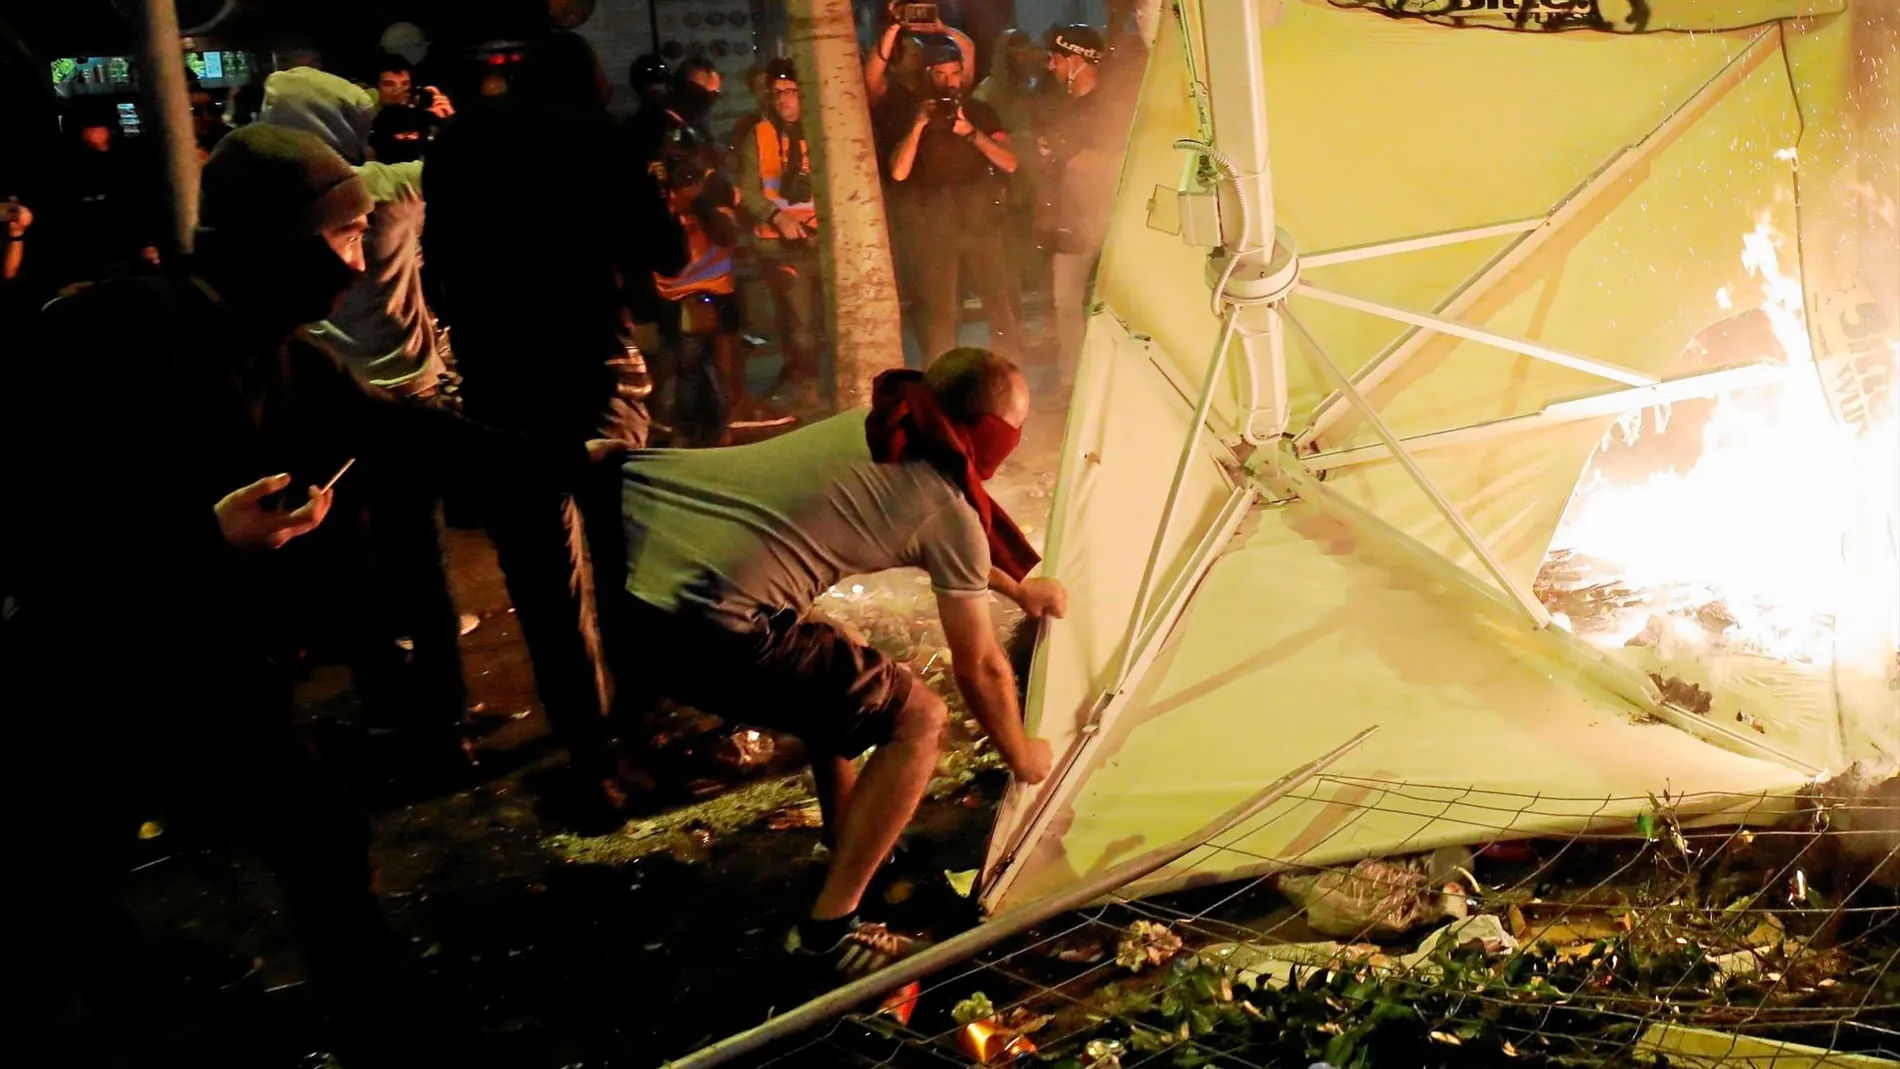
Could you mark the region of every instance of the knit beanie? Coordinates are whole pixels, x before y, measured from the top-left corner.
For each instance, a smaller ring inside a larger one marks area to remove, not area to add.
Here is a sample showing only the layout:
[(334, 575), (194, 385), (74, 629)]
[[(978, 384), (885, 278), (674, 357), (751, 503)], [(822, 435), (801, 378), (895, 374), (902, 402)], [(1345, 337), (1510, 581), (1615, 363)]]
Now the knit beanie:
[(235, 131), (221, 140), (204, 165), (201, 178), (200, 226), (228, 240), (254, 246), (273, 246), (316, 235), (326, 226), (341, 224), (372, 211), (373, 201), (368, 189), (347, 162), (311, 134), (254, 123)]
[(257, 119), (260, 123), (313, 133), (352, 164), (365, 163), (366, 149), (377, 104), (375, 97), (366, 89), (327, 71), (309, 67), (297, 67), (270, 74), (265, 81), (263, 102)]

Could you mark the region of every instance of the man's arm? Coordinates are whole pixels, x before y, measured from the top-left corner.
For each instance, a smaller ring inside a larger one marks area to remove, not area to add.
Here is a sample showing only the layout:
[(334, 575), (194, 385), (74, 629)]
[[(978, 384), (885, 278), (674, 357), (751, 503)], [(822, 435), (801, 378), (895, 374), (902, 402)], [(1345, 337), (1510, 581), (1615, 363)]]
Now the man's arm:
[(4, 219), (4, 235), (0, 237), (0, 241), (4, 241), (4, 251), (0, 253), (0, 279), (11, 281), (20, 276), (23, 265), (25, 234), (32, 224), (33, 218), (31, 211), (16, 198), (10, 196), (4, 204), (0, 204), (0, 218)]
[(893, 59), (903, 27), (894, 21), (886, 26), (866, 58), (864, 72), (868, 101), (870, 107), (876, 107), (887, 95), (889, 86), (888, 68)]
[(338, 430), (341, 450), (354, 457), (392, 459), (465, 482), (538, 477), (568, 488), (579, 484), (595, 461), (593, 445), (576, 440), (552, 440), (542, 436), (496, 430), (441, 408), (413, 403), (361, 382), (333, 357), (310, 345), (292, 345), (297, 390), (309, 392), (308, 404)]
[(1017, 159), (1009, 144), (1008, 135), (1001, 131), (991, 134), (985, 134), (980, 130), (972, 127), (968, 140), (996, 167), (1007, 173), (1013, 173), (1017, 166)]
[(734, 168), (734, 182), (738, 191), (741, 208), (752, 220), (763, 223), (769, 221), (778, 210), (778, 206), (766, 195), (763, 184), (763, 170), (759, 155), (757, 128), (749, 128), (741, 139), (736, 138), (733, 148)]
[(951, 655), (954, 679), (973, 714), (986, 731), (1016, 778), (1028, 784), (1039, 783), (1050, 774), (1054, 755), (1048, 741), (1028, 736), (1022, 723), (1014, 674), (996, 636), (989, 616), (987, 596), (937, 596), (937, 607)]
[[(951, 132), (970, 142), (991, 164), (1007, 173), (1013, 173), (1017, 166), (1016, 156), (1010, 146), (1008, 134), (1000, 128), (1000, 121), (992, 110), (978, 102), (971, 102), (977, 104), (978, 117), (974, 120), (968, 113), (969, 108), (960, 105)], [(990, 132), (986, 133), (983, 126), (989, 127)]]
[(1044, 578), (1027, 579), (1019, 583), (992, 566), (989, 576), (989, 588), (1013, 601), (1032, 619), (1047, 617), (1059, 619), (1066, 617), (1066, 589), (1056, 580)]
[(926, 102), (919, 110), (909, 130), (893, 149), (890, 161), (890, 171), (893, 182), (902, 182), (908, 178), (913, 167), (921, 137), (929, 121), (929, 102)]

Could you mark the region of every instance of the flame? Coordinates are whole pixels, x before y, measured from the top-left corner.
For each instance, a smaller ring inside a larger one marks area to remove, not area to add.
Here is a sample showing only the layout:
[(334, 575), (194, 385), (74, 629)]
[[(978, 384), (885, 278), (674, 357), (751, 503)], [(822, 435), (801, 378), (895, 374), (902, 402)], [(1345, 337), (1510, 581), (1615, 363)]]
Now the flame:
[[(1833, 621), (1844, 597), (1882, 598), (1878, 584), (1856, 583), (1843, 564), (1843, 544), (1864, 494), (1891, 494), (1900, 477), (1887, 433), (1858, 438), (1835, 418), (1813, 365), (1801, 279), (1781, 269), (1782, 239), (1764, 217), (1742, 240), (1741, 262), (1759, 284), (1761, 308), (1792, 369), (1779, 383), (1718, 396), (1701, 434), (1699, 456), (1684, 470), (1663, 470), (1632, 484), (1616, 484), (1593, 464), (1553, 538), (1552, 551), (1566, 550), (1593, 570), (1586, 581), (1638, 593), (1612, 618), (1578, 630), (1593, 642), (1616, 648), (1636, 641), (1669, 651), (1710, 641), (1787, 661), (1831, 664), (1834, 647)], [(1632, 442), (1643, 424), (1641, 411), (1617, 421), (1623, 441)], [(1728, 308), (1733, 301), (1726, 288), (1715, 295), (1718, 307)]]

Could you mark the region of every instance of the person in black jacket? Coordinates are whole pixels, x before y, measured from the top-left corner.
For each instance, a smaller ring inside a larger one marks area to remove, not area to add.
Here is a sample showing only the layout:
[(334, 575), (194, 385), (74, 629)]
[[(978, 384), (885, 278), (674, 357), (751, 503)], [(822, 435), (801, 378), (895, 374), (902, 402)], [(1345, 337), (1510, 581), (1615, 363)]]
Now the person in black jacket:
[[(575, 34), (557, 34), (533, 48), (509, 101), (449, 123), (433, 145), (428, 162), (425, 256), (441, 282), (441, 311), (452, 327), (467, 415), (494, 426), (644, 445), (649, 422), (644, 396), (651, 390), (623, 294), (628, 281), (683, 267), (683, 236), (607, 109), (608, 85), (590, 45)], [(597, 617), (593, 587), (614, 585), (613, 572), (623, 566), (616, 480), (609, 478), (576, 494), (556, 485), (525, 485), (490, 495), (488, 526), (528, 648), (543, 708), (569, 747), (572, 763), (613, 807), (624, 801), (605, 727), (610, 693), (599, 633), (613, 624)]]
[[(251, 841), (274, 871), (295, 914), (311, 969), (365, 1065), (401, 1060), (414, 1019), (374, 891), (367, 824), (296, 736), (289, 718), (294, 608), (310, 595), (306, 535), (325, 521), (336, 474), (419, 464), (490, 480), (580, 480), (612, 446), (499, 433), (361, 384), (339, 362), (296, 338), (294, 326), (324, 316), (364, 266), (360, 245), (372, 199), (351, 167), (312, 135), (254, 125), (225, 137), (204, 167), (197, 252), (160, 274), (107, 280), (49, 305), (10, 363), (5, 403), (4, 552), (14, 588), (0, 637), (0, 683), (11, 718), (30, 793), (48, 812), (18, 828), (20, 857), (32, 857), (35, 923), (23, 928), (29, 995), (56, 1005), (76, 985), (102, 1010), (142, 1004), (153, 982), (118, 960), (132, 940), (117, 901), (140, 816), (159, 806), (181, 823), (222, 830)], [(127, 629), (128, 608), (151, 622)], [(54, 1013), (24, 1015), (43, 1028)]]

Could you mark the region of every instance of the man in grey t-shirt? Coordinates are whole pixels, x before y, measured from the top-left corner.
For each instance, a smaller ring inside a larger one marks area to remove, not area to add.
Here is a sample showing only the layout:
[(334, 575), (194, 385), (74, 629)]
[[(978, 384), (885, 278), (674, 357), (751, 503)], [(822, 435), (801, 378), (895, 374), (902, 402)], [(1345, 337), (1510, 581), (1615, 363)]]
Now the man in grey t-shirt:
[[(713, 450), (636, 452), (624, 466), (623, 510), (629, 543), (622, 610), (637, 647), (619, 649), (616, 679), (728, 718), (799, 736), (810, 754), (834, 854), (825, 887), (791, 942), (794, 949), (839, 954), (841, 969), (867, 971), (907, 950), (902, 938), (855, 920), (859, 899), (918, 805), (935, 764), (947, 713), (944, 703), (908, 669), (808, 613), (815, 599), (843, 577), (901, 567), (922, 568), (931, 578), (959, 689), (1016, 777), (1031, 784), (1047, 777), (1053, 760), (1048, 743), (1023, 731), (1013, 674), (989, 620), (988, 592), (998, 589), (1034, 617), (1063, 615), (1067, 595), (1053, 579), (1016, 580), (992, 566), (991, 533), (966, 487), (930, 459), (875, 458), (867, 441), (867, 411), (855, 410), (759, 444)], [(968, 449), (966, 428), (988, 423), (1012, 443), (1030, 409), (1026, 384), (1014, 364), (979, 350), (957, 350), (926, 371), (922, 382)], [(859, 775), (852, 758), (873, 746), (876, 750)]]

